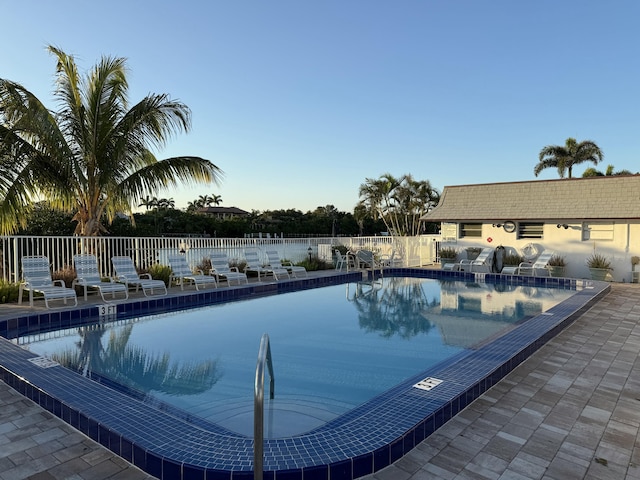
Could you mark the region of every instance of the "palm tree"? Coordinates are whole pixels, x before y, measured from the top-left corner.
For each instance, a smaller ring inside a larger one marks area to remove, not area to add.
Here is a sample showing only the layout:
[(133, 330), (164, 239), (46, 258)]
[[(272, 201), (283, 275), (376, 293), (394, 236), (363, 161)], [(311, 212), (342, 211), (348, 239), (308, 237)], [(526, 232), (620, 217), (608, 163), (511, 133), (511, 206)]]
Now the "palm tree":
[(207, 207), (211, 205), (212, 199), (210, 196), (205, 194), (206, 195), (200, 195), (198, 199), (198, 203), (202, 206), (200, 207)]
[(222, 203), (222, 199), (221, 195), (212, 194), (211, 199), (211, 204), (218, 205), (219, 205)]
[(625, 169), (617, 171), (614, 170), (614, 165), (608, 165), (606, 170), (604, 173), (592, 167), (588, 168), (583, 172), (582, 177), (584, 178), (598, 176), (615, 176), (630, 175), (634, 174), (629, 170)]
[(91, 236), (106, 232), (103, 219), (110, 223), (119, 212), (131, 213), (131, 204), (139, 204), (145, 194), (182, 183), (218, 183), (222, 175), (221, 170), (209, 160), (192, 156), (173, 157), (159, 161), (150, 149), (164, 146), (173, 133), (190, 131), (191, 111), (183, 103), (171, 100), (166, 94), (150, 94), (129, 109), (127, 96), (128, 88), (125, 59), (105, 57), (84, 77), (80, 77), (74, 58), (50, 45), (49, 50), (57, 59), (57, 88), (55, 93), (61, 108), (56, 112), (51, 112), (22, 85), (0, 78), (0, 234), (10, 234), (27, 222), (29, 205), (40, 195), (48, 200), (57, 209), (75, 212), (76, 234)]
[(560, 178), (564, 178), (566, 172), (568, 174), (568, 178), (572, 178), (572, 168), (574, 165), (586, 162), (592, 162), (596, 165), (603, 160), (604, 155), (600, 148), (592, 141), (586, 140), (578, 143), (575, 138), (568, 138), (564, 146), (550, 145), (543, 147), (539, 154), (539, 163), (535, 166), (534, 171), (536, 178), (542, 170), (548, 168), (557, 168)]
[(157, 203), (157, 207), (162, 210), (166, 210), (175, 208), (175, 202), (173, 198), (165, 199), (167, 198), (161, 198), (163, 199), (158, 199)]
[(157, 197), (151, 197), (147, 194), (141, 201), (141, 202), (138, 206), (140, 207), (144, 206), (148, 212), (149, 208), (150, 209), (159, 207), (158, 206), (158, 201)]
[(367, 178), (365, 183), (360, 186), (359, 195), (361, 199), (360, 204), (367, 210), (374, 220), (382, 219), (388, 231), (396, 235), (417, 235), (421, 229), (420, 217), (437, 205), (439, 198), (439, 192), (431, 186), (430, 181), (415, 181), (411, 175), (404, 175), (398, 179), (388, 173), (376, 180)]

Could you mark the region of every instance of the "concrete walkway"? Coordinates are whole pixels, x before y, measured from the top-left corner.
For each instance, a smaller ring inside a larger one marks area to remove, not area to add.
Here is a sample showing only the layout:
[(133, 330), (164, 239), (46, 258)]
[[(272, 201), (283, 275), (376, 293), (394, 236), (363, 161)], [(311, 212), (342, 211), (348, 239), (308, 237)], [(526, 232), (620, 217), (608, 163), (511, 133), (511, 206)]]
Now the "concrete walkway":
[[(613, 284), (611, 293), (558, 336), (434, 434), (393, 465), (365, 478), (369, 480), (532, 479), (564, 480), (569, 479), (640, 479), (640, 441), (638, 435), (640, 421), (640, 285)], [(108, 451), (0, 382), (0, 479), (133, 479), (152, 478)]]

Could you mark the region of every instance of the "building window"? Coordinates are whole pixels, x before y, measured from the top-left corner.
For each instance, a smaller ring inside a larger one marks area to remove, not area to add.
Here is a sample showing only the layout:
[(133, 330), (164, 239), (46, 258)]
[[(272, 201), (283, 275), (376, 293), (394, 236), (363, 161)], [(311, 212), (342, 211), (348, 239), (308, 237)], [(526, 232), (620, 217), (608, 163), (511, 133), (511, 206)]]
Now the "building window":
[(482, 223), (460, 223), (460, 238), (467, 237), (482, 237)]
[(544, 223), (530, 223), (522, 222), (518, 224), (518, 238), (527, 239), (539, 239), (543, 238), (543, 231)]
[(596, 240), (614, 240), (614, 222), (584, 222), (582, 228), (582, 237), (583, 241)]

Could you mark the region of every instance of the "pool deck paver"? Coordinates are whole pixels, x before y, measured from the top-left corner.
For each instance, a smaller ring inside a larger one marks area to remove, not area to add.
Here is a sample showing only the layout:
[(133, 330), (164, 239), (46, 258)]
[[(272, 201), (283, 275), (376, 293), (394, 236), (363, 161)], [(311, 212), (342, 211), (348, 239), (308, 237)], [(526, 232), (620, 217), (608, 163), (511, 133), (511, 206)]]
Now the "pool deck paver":
[[(612, 284), (611, 292), (587, 312), (464, 410), (402, 458), (386, 468), (362, 478), (369, 480), (411, 480), (494, 479), (503, 480), (640, 479), (640, 284)], [(0, 381), (0, 480), (19, 479), (45, 480), (52, 479), (110, 479), (133, 480), (153, 478), (71, 427)], [(29, 306), (0, 305), (0, 315), (4, 316)], [(98, 299), (90, 297), (89, 302), (99, 303)]]
[(611, 293), (509, 374), (501, 381), (405, 456), (387, 468), (362, 478), (368, 480), (522, 479), (531, 480), (604, 479), (627, 480), (640, 478), (640, 285), (613, 284)]

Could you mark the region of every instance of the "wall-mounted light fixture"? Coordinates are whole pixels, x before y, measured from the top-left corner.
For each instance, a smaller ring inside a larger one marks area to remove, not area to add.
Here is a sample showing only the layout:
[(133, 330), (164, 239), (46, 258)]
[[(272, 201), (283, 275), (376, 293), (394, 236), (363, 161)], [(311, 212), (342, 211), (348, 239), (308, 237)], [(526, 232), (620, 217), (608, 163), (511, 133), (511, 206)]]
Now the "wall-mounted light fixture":
[(569, 227), (569, 225), (567, 224), (557, 224), (557, 228), (559, 229), (561, 228), (568, 229)]
[(505, 232), (509, 233), (513, 233), (516, 229), (516, 224), (512, 221), (504, 221), (501, 223), (496, 223), (492, 224), (493, 227), (498, 228), (503, 228)]

